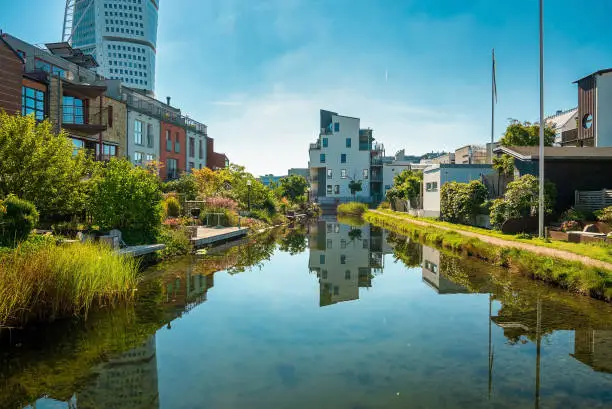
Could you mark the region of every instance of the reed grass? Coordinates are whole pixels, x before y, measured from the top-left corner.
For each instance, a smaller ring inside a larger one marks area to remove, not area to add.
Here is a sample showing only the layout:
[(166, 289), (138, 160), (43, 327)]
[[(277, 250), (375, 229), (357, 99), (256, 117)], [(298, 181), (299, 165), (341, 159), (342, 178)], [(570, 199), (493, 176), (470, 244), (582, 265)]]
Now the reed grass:
[(429, 227), (418, 226), (408, 220), (402, 221), (398, 220), (391, 215), (367, 212), (363, 217), (366, 221), (399, 234), (409, 236), (416, 240), (458, 252), (468, 256), (474, 256), (493, 264), (509, 268), (513, 271), (576, 293), (587, 295), (593, 298), (612, 301), (612, 272), (599, 268), (587, 266), (580, 262), (539, 255), (526, 250), (495, 246), (472, 237), (467, 237), (455, 232)]
[(35, 321), (49, 321), (73, 315), (86, 315), (92, 306), (106, 306), (131, 298), (137, 282), (138, 261), (128, 256), (119, 256), (106, 246), (89, 243), (58, 246), (51, 242), (44, 242), (36, 245), (23, 244), (13, 250), (0, 252), (0, 327), (19, 327)]
[(345, 203), (338, 205), (337, 210), (338, 216), (347, 216), (360, 217), (368, 210), (368, 206), (366, 204), (357, 202), (348, 202), (350, 203)]

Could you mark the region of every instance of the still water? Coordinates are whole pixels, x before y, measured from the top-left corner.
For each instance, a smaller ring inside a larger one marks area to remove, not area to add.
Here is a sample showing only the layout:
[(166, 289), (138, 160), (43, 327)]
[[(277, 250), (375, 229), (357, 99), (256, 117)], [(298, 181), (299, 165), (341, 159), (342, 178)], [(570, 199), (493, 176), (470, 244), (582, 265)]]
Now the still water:
[(201, 258), (187, 258), (151, 268), (140, 288), (137, 304), (92, 314), (86, 322), (63, 323), (22, 333), (4, 334), (0, 355), (0, 408), (147, 408), (180, 409), (203, 408), (533, 408), (612, 408), (612, 308), (607, 304), (567, 294), (487, 264), (425, 246), (368, 225), (350, 226), (329, 218), (298, 229), (279, 231), (232, 247), (218, 249)]

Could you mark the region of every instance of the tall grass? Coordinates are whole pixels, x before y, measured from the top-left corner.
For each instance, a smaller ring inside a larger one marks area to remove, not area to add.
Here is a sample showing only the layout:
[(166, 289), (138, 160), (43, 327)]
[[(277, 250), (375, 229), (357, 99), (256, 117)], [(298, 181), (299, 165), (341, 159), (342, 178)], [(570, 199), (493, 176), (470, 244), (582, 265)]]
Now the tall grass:
[(118, 256), (108, 247), (90, 243), (58, 246), (50, 242), (44, 242), (37, 245), (24, 244), (13, 250), (0, 253), (0, 328), (4, 326), (22, 326), (34, 321), (48, 321), (73, 315), (86, 314), (92, 306), (103, 306), (131, 298), (137, 282), (138, 261), (128, 256)]
[(363, 203), (353, 202), (345, 203), (339, 205), (337, 209), (338, 216), (350, 216), (359, 217), (363, 215), (368, 209), (367, 205)]
[(612, 272), (598, 268), (588, 266), (576, 261), (571, 261), (540, 255), (524, 250), (514, 248), (498, 247), (484, 242), (476, 238), (464, 236), (456, 232), (443, 230), (438, 228), (418, 226), (408, 220), (399, 220), (391, 215), (367, 212), (364, 219), (373, 224), (397, 233), (409, 236), (424, 243), (428, 243), (464, 254), (468, 256), (474, 256), (493, 264), (509, 268), (514, 271), (537, 280), (541, 280), (572, 292), (583, 294), (598, 299), (612, 301)]

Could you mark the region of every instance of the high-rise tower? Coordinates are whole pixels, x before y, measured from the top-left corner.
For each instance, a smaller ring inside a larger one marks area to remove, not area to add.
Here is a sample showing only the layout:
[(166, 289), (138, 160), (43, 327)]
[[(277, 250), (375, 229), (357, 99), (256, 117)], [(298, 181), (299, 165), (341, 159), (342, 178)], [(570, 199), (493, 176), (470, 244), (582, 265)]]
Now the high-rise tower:
[(66, 0), (66, 5), (63, 29), (63, 41), (70, 42), (73, 47), (81, 49), (85, 53), (94, 55), (99, 65), (97, 72), (107, 78), (120, 79), (125, 86), (146, 91), (149, 95), (154, 93), (157, 32), (159, 0)]

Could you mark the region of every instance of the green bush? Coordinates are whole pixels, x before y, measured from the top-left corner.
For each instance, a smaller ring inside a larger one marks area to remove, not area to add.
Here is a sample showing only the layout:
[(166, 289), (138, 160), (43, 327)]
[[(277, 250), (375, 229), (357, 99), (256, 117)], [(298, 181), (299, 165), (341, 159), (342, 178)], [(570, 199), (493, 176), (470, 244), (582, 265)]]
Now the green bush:
[(169, 181), (163, 184), (162, 189), (164, 193), (176, 192), (184, 196), (185, 200), (195, 200), (198, 194), (198, 187), (197, 182), (195, 176), (191, 173), (183, 173), (179, 178), (171, 181)]
[(160, 231), (157, 237), (157, 242), (166, 245), (165, 249), (160, 251), (160, 258), (166, 258), (173, 257), (187, 254), (191, 248), (191, 244), (190, 239), (185, 230), (181, 229), (172, 229), (164, 227)]
[(95, 169), (91, 184), (90, 198), (88, 204), (88, 210), (95, 222), (101, 229), (108, 230), (116, 228), (122, 231), (125, 243), (132, 244), (150, 243), (154, 241), (161, 225), (162, 217), (162, 196), (159, 178), (154, 172), (134, 166), (126, 160), (113, 159), (105, 164), (98, 164)]
[(348, 202), (350, 203), (345, 203), (338, 205), (337, 212), (339, 216), (361, 216), (368, 210), (368, 206), (366, 204), (357, 202)]
[(166, 217), (171, 217), (175, 218), (180, 216), (181, 212), (180, 202), (179, 201), (176, 197), (172, 196), (169, 196), (164, 200), (163, 205), (165, 211)]
[(597, 220), (608, 224), (612, 224), (612, 206), (610, 206), (603, 209), (599, 210), (595, 212), (595, 216), (597, 217)]
[(564, 222), (569, 221), (583, 222), (590, 218), (588, 214), (587, 213), (572, 207), (563, 212), (560, 217), (560, 221)]
[(480, 181), (472, 181), (469, 183), (459, 183), (455, 182), (447, 183), (442, 186), (440, 194), (441, 198), (440, 203), (442, 220), (454, 223), (459, 223), (468, 225), (473, 224), (476, 216), (482, 213), (482, 209), (487, 198), (488, 192), (485, 186)]
[(3, 210), (0, 214), (0, 245), (7, 246), (15, 245), (27, 238), (38, 222), (39, 215), (34, 205), (28, 201), (20, 199), (14, 195), (9, 195), (4, 201), (0, 201), (0, 206)]

